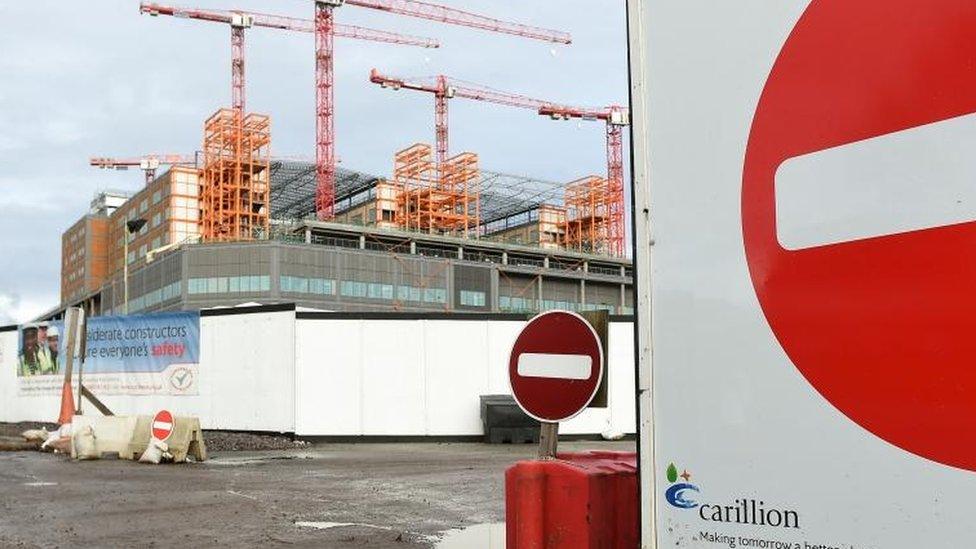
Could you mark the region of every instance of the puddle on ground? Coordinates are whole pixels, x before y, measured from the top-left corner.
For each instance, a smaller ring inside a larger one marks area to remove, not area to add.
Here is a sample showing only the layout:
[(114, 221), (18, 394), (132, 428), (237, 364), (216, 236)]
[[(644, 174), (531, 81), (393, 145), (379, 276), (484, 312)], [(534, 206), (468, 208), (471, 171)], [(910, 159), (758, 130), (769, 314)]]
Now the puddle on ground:
[(303, 454), (297, 454), (295, 455), (274, 456), (260, 457), (218, 457), (209, 460), (203, 463), (214, 466), (242, 466), (260, 464), (265, 464), (280, 461), (313, 459), (313, 455)]
[[(350, 526), (357, 526), (356, 524), (352, 523), (317, 522), (307, 521), (299, 521), (294, 523), (296, 525), (294, 526), (318, 529), (327, 529)], [(362, 526), (368, 526), (367, 524)]]
[(28, 482), (23, 484), (24, 486), (31, 487), (43, 487), (56, 486), (59, 484), (55, 482)]
[(492, 524), (481, 524), (462, 529), (447, 531), (435, 545), (436, 549), (470, 549), (475, 547), (486, 549), (505, 549), (506, 539), (506, 532), (505, 523), (494, 523)]

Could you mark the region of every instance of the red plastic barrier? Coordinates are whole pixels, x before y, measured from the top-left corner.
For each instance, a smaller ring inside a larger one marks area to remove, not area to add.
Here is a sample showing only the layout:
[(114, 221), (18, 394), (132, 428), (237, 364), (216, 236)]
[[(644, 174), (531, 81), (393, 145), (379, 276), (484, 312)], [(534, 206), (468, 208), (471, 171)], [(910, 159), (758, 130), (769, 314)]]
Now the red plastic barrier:
[(594, 451), (578, 453), (560, 453), (555, 461), (521, 461), (506, 470), (506, 540), (508, 549), (598, 548), (602, 549), (631, 548), (639, 546), (637, 478), (637, 457), (635, 453)]

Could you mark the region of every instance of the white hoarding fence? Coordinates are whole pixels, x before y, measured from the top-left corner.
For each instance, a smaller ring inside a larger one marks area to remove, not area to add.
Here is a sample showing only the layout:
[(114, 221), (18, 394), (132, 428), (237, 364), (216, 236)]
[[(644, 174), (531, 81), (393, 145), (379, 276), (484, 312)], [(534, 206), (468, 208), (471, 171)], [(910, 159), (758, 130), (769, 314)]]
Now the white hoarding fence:
[[(151, 415), (164, 408), (179, 416), (199, 416), (204, 429), (216, 429), (293, 432), (303, 436), (481, 436), (480, 395), (509, 393), (507, 377), (508, 353), (525, 320), (503, 315), (406, 315), (390, 314), (298, 313), (289, 305), (202, 311), (199, 320), (199, 363), (193, 371), (195, 391), (92, 391), (115, 413)], [(619, 319), (611, 324), (609, 408), (588, 410), (565, 425), (564, 434), (634, 433), (635, 416), (633, 395), (632, 322)], [(0, 332), (0, 421), (54, 421), (59, 408), (59, 395), (22, 392), (18, 367), (18, 332), (15, 327)], [(95, 377), (85, 366), (85, 384)], [(154, 325), (143, 318), (139, 325)]]

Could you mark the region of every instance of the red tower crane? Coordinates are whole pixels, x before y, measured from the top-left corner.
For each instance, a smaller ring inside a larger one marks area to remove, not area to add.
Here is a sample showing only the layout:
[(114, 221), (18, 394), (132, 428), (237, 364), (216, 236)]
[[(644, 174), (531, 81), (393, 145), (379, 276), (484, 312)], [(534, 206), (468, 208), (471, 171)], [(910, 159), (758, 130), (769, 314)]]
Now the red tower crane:
[(151, 154), (139, 157), (121, 158), (92, 157), (89, 161), (91, 166), (103, 169), (128, 170), (133, 167), (138, 167), (144, 171), (147, 185), (153, 182), (158, 168), (164, 165), (196, 165), (196, 155), (162, 154)]
[(334, 211), (335, 173), (334, 93), (333, 82), (334, 71), (333, 40), (336, 33), (334, 10), (344, 4), (383, 11), (389, 13), (517, 36), (525, 38), (565, 44), (571, 43), (571, 36), (567, 33), (501, 20), (419, 0), (314, 0), (316, 41), (316, 149), (317, 171), (316, 209), (319, 220), (331, 219)]
[(576, 107), (556, 105), (546, 105), (539, 108), (539, 114), (550, 117), (555, 120), (563, 120), (576, 119), (604, 121), (606, 128), (607, 170), (608, 189), (612, 197), (609, 215), (609, 251), (612, 255), (623, 256), (625, 243), (623, 155), (623, 128), (629, 124), (629, 109), (614, 105), (603, 108)]
[(434, 96), (435, 107), (436, 160), (439, 166), (448, 158), (449, 150), (448, 100), (455, 98), (462, 98), (527, 109), (537, 111), (551, 104), (550, 102), (493, 89), (489, 87), (460, 80), (443, 75), (420, 78), (406, 78), (384, 75), (374, 68), (370, 74), (370, 81), (383, 87), (396, 90), (403, 89), (429, 93)]
[[(234, 10), (221, 10), (190, 8), (143, 2), (140, 6), (140, 13), (156, 16), (164, 15), (229, 25), (231, 29), (232, 107), (242, 114), (245, 108), (245, 54), (244, 35), (246, 28), (259, 27), (307, 33), (311, 34), (315, 32), (314, 22), (310, 20), (271, 14)], [(441, 45), (434, 39), (404, 35), (391, 32), (349, 25), (336, 25), (334, 36), (354, 39), (427, 48), (437, 48)]]

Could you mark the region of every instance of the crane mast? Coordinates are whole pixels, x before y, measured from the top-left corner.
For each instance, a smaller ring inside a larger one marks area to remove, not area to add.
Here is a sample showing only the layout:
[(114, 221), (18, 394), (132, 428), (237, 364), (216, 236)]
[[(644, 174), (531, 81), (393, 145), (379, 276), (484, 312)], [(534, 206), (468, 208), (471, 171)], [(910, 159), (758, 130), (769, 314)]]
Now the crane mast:
[[(568, 33), (506, 21), (424, 1), (414, 0), (314, 0), (316, 31), (316, 124), (317, 180), (316, 201), (317, 217), (321, 220), (331, 219), (334, 214), (335, 184), (335, 150), (333, 68), (334, 10), (345, 4), (382, 11), (393, 14), (418, 18), (445, 24), (450, 24), (530, 39), (562, 44), (571, 44), (571, 37)], [(440, 118), (446, 121), (447, 113), (446, 100), (438, 104)], [(443, 133), (443, 142), (439, 142), (438, 157), (446, 151), (446, 133)]]

